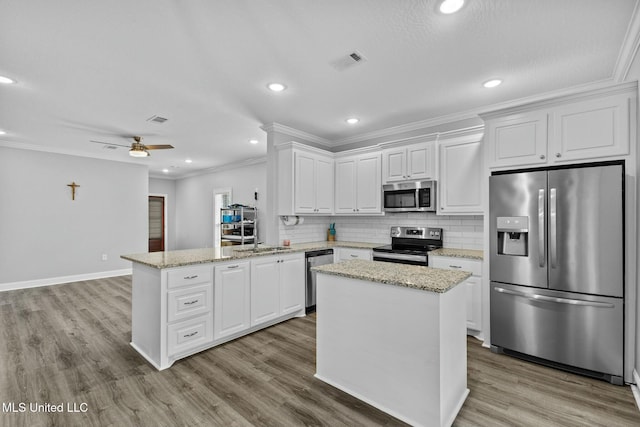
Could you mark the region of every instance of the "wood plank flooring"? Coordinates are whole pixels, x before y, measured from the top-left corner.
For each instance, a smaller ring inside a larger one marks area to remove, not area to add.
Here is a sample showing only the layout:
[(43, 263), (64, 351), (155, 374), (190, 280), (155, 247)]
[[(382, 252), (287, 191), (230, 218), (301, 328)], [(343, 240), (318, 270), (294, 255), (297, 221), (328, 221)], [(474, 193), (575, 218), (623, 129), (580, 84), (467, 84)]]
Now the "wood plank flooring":
[[(130, 276), (0, 293), (0, 426), (289, 426), (312, 425), (335, 426), (386, 426), (405, 425), (396, 419), (314, 378), (315, 366), (315, 315), (289, 321), (179, 361), (166, 371), (158, 372), (130, 347), (131, 287)], [(640, 415), (629, 387), (620, 387), (524, 362), (507, 356), (493, 354), (472, 338), (468, 339), (468, 386), (471, 392), (454, 425), (459, 426), (640, 426)], [(87, 412), (30, 412), (29, 404), (71, 405), (79, 411), (85, 403)], [(7, 403), (26, 404), (26, 412), (10, 412)]]

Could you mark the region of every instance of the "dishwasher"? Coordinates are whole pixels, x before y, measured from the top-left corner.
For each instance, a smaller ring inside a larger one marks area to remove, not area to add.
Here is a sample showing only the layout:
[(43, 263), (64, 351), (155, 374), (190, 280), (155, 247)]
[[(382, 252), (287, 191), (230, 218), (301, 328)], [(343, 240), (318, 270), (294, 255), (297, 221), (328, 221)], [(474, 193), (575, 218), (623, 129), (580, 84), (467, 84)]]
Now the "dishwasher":
[(320, 250), (310, 251), (305, 253), (306, 265), (306, 302), (305, 304), (307, 313), (314, 312), (316, 307), (316, 273), (311, 271), (311, 268), (314, 267), (334, 263), (333, 253), (333, 249), (324, 249)]

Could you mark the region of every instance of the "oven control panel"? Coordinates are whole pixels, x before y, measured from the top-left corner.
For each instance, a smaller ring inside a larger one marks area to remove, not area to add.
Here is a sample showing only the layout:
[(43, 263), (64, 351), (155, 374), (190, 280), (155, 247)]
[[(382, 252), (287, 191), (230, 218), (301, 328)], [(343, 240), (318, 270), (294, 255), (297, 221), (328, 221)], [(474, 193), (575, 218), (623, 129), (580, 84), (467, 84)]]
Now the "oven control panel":
[(420, 227), (407, 227), (395, 226), (391, 227), (390, 236), (393, 238), (406, 238), (421, 239), (438, 240), (442, 240), (442, 228)]

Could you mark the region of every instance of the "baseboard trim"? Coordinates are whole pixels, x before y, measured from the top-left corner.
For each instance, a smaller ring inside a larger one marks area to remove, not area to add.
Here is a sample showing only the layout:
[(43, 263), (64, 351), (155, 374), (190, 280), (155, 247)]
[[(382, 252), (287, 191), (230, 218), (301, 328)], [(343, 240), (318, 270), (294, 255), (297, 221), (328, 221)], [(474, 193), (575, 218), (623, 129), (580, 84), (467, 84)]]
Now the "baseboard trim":
[(0, 283), (0, 292), (12, 290), (23, 289), (38, 287), (55, 285), (80, 281), (92, 280), (127, 275), (132, 275), (132, 268), (128, 268), (126, 269), (114, 270), (108, 271), (66, 276), (16, 282)]
[(637, 370), (633, 369), (633, 377), (635, 384), (631, 384), (630, 386), (638, 408), (640, 411), (640, 375)]

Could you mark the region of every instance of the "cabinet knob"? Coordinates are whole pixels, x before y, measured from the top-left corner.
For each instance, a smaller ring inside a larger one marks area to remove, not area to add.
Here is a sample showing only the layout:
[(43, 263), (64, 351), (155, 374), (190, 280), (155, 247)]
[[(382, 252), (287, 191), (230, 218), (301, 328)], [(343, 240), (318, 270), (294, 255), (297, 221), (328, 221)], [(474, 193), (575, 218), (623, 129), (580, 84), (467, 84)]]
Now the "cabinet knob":
[(540, 159), (544, 160), (546, 156), (544, 155), (540, 155)]
[(556, 153), (555, 157), (556, 156), (558, 158), (562, 157), (561, 156), (561, 153)]

